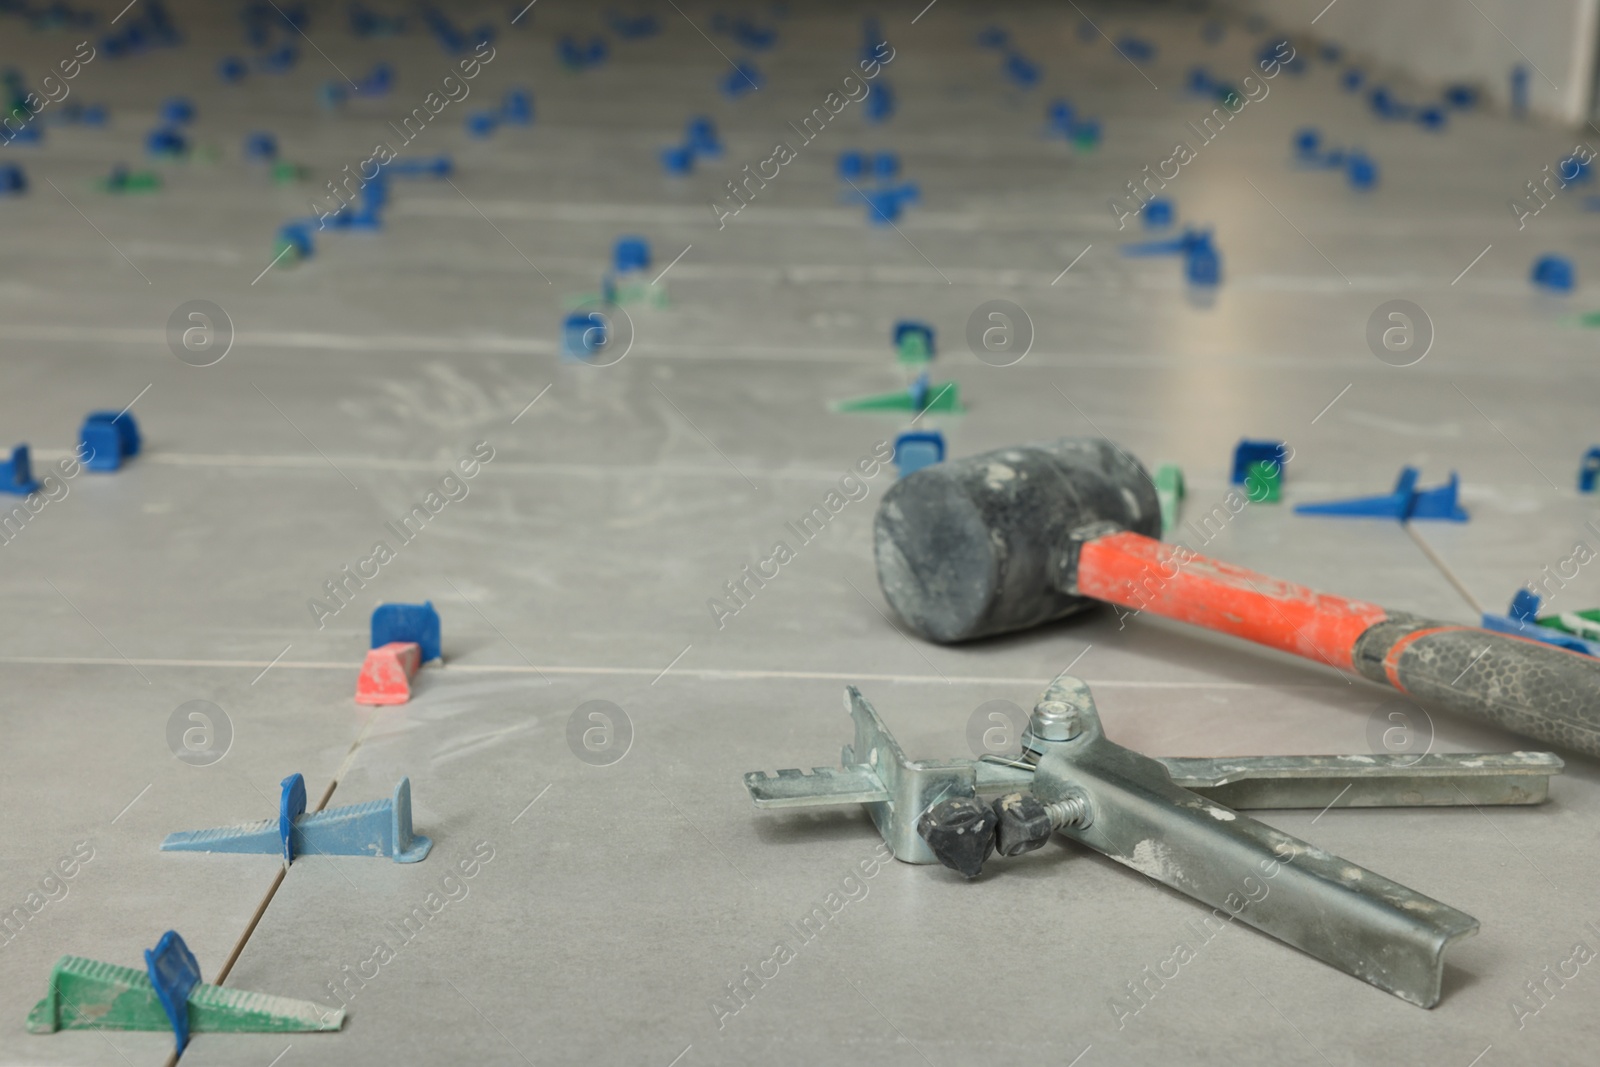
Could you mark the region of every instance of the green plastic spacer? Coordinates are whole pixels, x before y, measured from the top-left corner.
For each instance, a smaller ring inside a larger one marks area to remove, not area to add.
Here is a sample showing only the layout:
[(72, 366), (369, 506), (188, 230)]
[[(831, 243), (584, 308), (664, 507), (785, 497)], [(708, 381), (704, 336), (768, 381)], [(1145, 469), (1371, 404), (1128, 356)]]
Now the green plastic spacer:
[(1256, 460), (1247, 467), (1244, 485), (1248, 499), (1253, 503), (1275, 503), (1281, 501), (1281, 464)]
[(919, 365), (928, 363), (932, 358), (927, 346), (925, 337), (917, 332), (909, 331), (902, 337), (897, 350), (897, 361), (903, 364)]
[(1162, 526), (1162, 531), (1164, 536), (1176, 526), (1185, 492), (1184, 476), (1180, 467), (1175, 464), (1164, 464), (1157, 469), (1153, 480), (1160, 505)]
[(1560, 613), (1540, 617), (1536, 621), (1540, 626), (1577, 636), (1589, 640), (1600, 640), (1600, 609), (1589, 609), (1581, 611)]
[[(63, 956), (55, 963), (46, 996), (28, 1013), (27, 1028), (31, 1033), (46, 1034), (65, 1029), (88, 1029), (141, 1031), (171, 1031), (173, 1026), (146, 971), (76, 956)], [(330, 1009), (313, 1002), (244, 991), (199, 982), (187, 996), (188, 1030), (192, 1033), (314, 1032), (340, 1030), (345, 1016), (344, 1009)]]
[(877, 394), (834, 402), (830, 407), (836, 412), (893, 411), (924, 411), (934, 413), (956, 413), (964, 410), (960, 402), (958, 384), (953, 382), (933, 383), (929, 386), (926, 404), (919, 409), (916, 405), (916, 398), (911, 390), (902, 390), (891, 393)]

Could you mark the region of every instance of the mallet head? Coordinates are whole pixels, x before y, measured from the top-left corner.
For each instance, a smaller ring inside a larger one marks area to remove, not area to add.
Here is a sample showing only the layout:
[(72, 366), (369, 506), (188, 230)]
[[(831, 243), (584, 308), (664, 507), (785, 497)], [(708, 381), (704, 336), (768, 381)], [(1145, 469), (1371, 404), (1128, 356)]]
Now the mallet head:
[(1064, 438), (1055, 441), (1001, 449), (925, 467), (893, 485), (882, 500), (875, 521), (875, 551), (880, 587), (902, 621), (918, 635), (937, 642), (951, 643), (1022, 629), (1060, 618), (1093, 602), (1061, 590), (1057, 568), (1074, 530), (1103, 522), (1156, 538), (1160, 533), (1160, 509), (1153, 483), (1141, 463), (1109, 441), (1099, 438)]

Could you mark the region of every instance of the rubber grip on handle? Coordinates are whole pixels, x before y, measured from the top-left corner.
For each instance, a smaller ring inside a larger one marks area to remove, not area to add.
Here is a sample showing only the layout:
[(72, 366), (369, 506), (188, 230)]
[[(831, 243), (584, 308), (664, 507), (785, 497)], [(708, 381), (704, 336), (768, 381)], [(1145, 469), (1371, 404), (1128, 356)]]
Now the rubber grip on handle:
[(1391, 614), (1378, 605), (1337, 597), (1202, 556), (1184, 547), (1126, 531), (1086, 540), (1077, 550), (1075, 593), (1220, 632), (1348, 670), (1354, 670), (1353, 656), (1358, 638)]
[(1420, 702), (1487, 720), (1511, 731), (1590, 755), (1600, 755), (1600, 660), (1526, 638), (1396, 614), (1367, 633), (1357, 642), (1355, 665), (1364, 677), (1398, 688)]
[(1492, 722), (1511, 731), (1590, 755), (1600, 756), (1600, 660), (1524, 638), (1388, 612), (1378, 605), (1333, 596), (1205, 557), (1184, 548), (1127, 531), (1088, 539), (1077, 547), (1073, 591), (1099, 600), (1204, 627), (1344, 669), (1406, 693), (1421, 703)]

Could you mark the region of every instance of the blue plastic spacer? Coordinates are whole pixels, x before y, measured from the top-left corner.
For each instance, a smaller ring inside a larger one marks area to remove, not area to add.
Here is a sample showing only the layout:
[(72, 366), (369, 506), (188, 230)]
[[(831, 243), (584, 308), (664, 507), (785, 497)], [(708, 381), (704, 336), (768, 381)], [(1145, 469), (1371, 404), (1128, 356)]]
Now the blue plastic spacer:
[(1208, 242), (1194, 245), (1186, 249), (1184, 262), (1185, 278), (1189, 284), (1199, 286), (1217, 286), (1221, 280), (1221, 264), (1219, 252)]
[(1595, 492), (1600, 474), (1600, 445), (1590, 448), (1584, 455), (1580, 463), (1578, 479), (1578, 490), (1582, 493), (1591, 493)]
[(1478, 93), (1475, 87), (1469, 84), (1459, 83), (1445, 87), (1444, 100), (1449, 107), (1460, 110), (1472, 109), (1476, 106), (1478, 99)]
[(1123, 254), (1133, 256), (1176, 255), (1188, 255), (1199, 249), (1211, 247), (1210, 231), (1189, 228), (1176, 237), (1155, 241), (1124, 244), (1121, 248)]
[(871, 88), (870, 92), (863, 102), (863, 118), (871, 124), (883, 123), (893, 115), (896, 104), (896, 95), (887, 81), (881, 81)]
[(1007, 56), (1005, 64), (1005, 73), (1018, 86), (1025, 89), (1030, 88), (1037, 84), (1041, 76), (1038, 66), (1019, 53), (1013, 52)]
[(159, 128), (152, 131), (147, 135), (146, 144), (147, 151), (153, 155), (183, 155), (187, 150), (187, 141), (178, 131), (167, 128)]
[(269, 162), (275, 160), (278, 154), (278, 144), (275, 136), (268, 132), (256, 132), (247, 136), (244, 143), (244, 154), (247, 159)]
[(640, 236), (624, 236), (617, 239), (613, 252), (613, 262), (615, 271), (620, 274), (648, 269), (651, 262), (651, 251), (648, 241)]
[(1157, 198), (1150, 201), (1145, 205), (1142, 216), (1146, 228), (1162, 228), (1172, 224), (1175, 216), (1174, 206), (1171, 200)]
[(1191, 93), (1207, 96), (1211, 96), (1218, 86), (1209, 71), (1203, 66), (1194, 66), (1188, 73), (1188, 88)]
[(18, 444), (13, 450), (9, 461), (0, 462), (0, 492), (16, 495), (26, 495), (37, 491), (40, 483), (32, 477), (30, 452), (28, 444)]
[(900, 162), (897, 153), (886, 151), (881, 151), (874, 154), (871, 160), (873, 176), (879, 179), (887, 179), (896, 177), (900, 170)]
[(923, 468), (943, 461), (946, 453), (946, 445), (942, 434), (937, 431), (907, 431), (897, 436), (894, 445), (894, 462), (898, 470), (899, 477), (903, 478)]
[(998, 49), (1006, 47), (1010, 39), (1009, 32), (998, 26), (991, 25), (980, 31), (976, 38), (977, 44), (981, 47)]
[(925, 350), (931, 359), (936, 353), (936, 333), (933, 327), (925, 323), (911, 320), (902, 320), (895, 323), (893, 330), (893, 345), (898, 350), (904, 338), (909, 335), (920, 335), (923, 339)]
[(279, 231), (279, 239), (293, 246), (299, 258), (308, 258), (314, 253), (314, 244), (312, 239), (310, 221), (295, 221), (284, 224)]
[(245, 78), (248, 68), (242, 60), (234, 56), (229, 56), (222, 59), (218, 64), (218, 75), (225, 83), (236, 84)]
[(409, 778), (401, 778), (390, 798), (304, 814), (303, 781), (299, 805), (303, 813), (290, 816), (287, 845), (284, 838), (283, 812), (293, 810), (292, 783), (301, 776), (292, 775), (284, 781), (285, 793), (278, 819), (212, 829), (171, 833), (162, 841), (161, 850), (241, 854), (265, 854), (386, 857), (403, 864), (424, 860), (431, 849), (431, 839), (413, 832)]
[(1154, 45), (1144, 39), (1130, 36), (1125, 36), (1116, 42), (1115, 47), (1125, 57), (1136, 64), (1146, 63), (1152, 60), (1157, 52)]
[(164, 102), (161, 109), (161, 121), (173, 125), (182, 125), (193, 121), (195, 114), (194, 106), (188, 99), (181, 97), (173, 97)]
[(305, 813), (307, 802), (306, 788), (302, 774), (296, 772), (285, 778), (281, 783), (278, 829), (284, 862), (292, 863), (294, 856), (294, 822)]
[(1534, 261), (1531, 273), (1531, 280), (1534, 285), (1549, 290), (1568, 293), (1574, 289), (1576, 281), (1576, 270), (1571, 260), (1562, 256), (1549, 254), (1540, 257)]
[(453, 172), (453, 162), (450, 156), (443, 155), (435, 157), (418, 159), (397, 159), (383, 165), (383, 169), (396, 176), (446, 178)]
[(1385, 518), (1403, 522), (1413, 520), (1468, 521), (1469, 515), (1458, 503), (1459, 477), (1454, 471), (1445, 484), (1430, 490), (1417, 491), (1418, 472), (1414, 467), (1407, 466), (1402, 468), (1394, 490), (1387, 494), (1327, 502), (1295, 505), (1294, 513), (1321, 516)]
[(1426, 129), (1437, 132), (1444, 129), (1448, 122), (1448, 116), (1445, 108), (1435, 105), (1430, 105), (1418, 109), (1416, 113), (1416, 121)]
[(417, 643), (421, 649), (421, 660), (425, 663), (442, 657), (440, 618), (430, 601), (419, 604), (385, 603), (374, 609), (371, 619), (371, 649), (396, 641)]
[(514, 88), (506, 92), (501, 110), (501, 119), (509, 124), (522, 125), (531, 125), (534, 120), (534, 105), (532, 93), (527, 89)]
[(908, 390), (912, 402), (913, 410), (920, 412), (927, 407), (931, 385), (929, 374), (925, 369), (912, 383)]
[(863, 196), (867, 206), (867, 217), (870, 224), (883, 226), (889, 226), (901, 216), (902, 199), (897, 189), (874, 189), (864, 191)]
[(88, 414), (80, 432), (80, 440), (86, 454), (82, 464), (89, 470), (108, 472), (120, 470), (124, 460), (140, 453), (141, 437), (134, 417), (128, 412), (99, 411)]
[(841, 152), (838, 157), (836, 167), (836, 173), (841, 180), (853, 181), (860, 179), (865, 175), (867, 163), (866, 158), (861, 151), (852, 149)]
[(563, 358), (585, 361), (598, 352), (609, 342), (609, 330), (605, 317), (601, 312), (592, 310), (571, 312), (563, 319), (562, 346)]
[(1506, 615), (1487, 613), (1482, 614), (1481, 624), (1484, 629), (1506, 633), (1549, 644), (1587, 656), (1600, 658), (1600, 644), (1553, 628), (1537, 625), (1537, 615), (1542, 599), (1530, 590), (1523, 588), (1515, 592)]
[(1230, 475), (1230, 483), (1236, 485), (1245, 485), (1251, 464), (1261, 462), (1276, 464), (1281, 469), (1287, 461), (1287, 449), (1285, 444), (1279, 441), (1259, 439), (1241, 439), (1235, 448)]
[(719, 158), (722, 154), (723, 149), (713, 120), (707, 116), (701, 115), (692, 117), (686, 125), (686, 138), (685, 143), (695, 155), (705, 158)]
[(741, 62), (735, 63), (732, 70), (719, 79), (720, 90), (727, 96), (736, 99), (763, 87), (766, 79), (752, 64)]
[(1376, 162), (1358, 150), (1353, 150), (1346, 156), (1346, 175), (1351, 186), (1357, 190), (1366, 191), (1375, 187), (1378, 182), (1378, 170)]
[(493, 134), (499, 122), (499, 118), (494, 112), (486, 111), (480, 111), (469, 114), (465, 121), (466, 128), (469, 135), (478, 138), (487, 138)]
[(1063, 98), (1058, 98), (1049, 104), (1047, 110), (1047, 116), (1050, 128), (1054, 132), (1070, 137), (1073, 131), (1076, 114), (1075, 106)]
[(176, 931), (170, 930), (162, 935), (154, 950), (145, 950), (144, 955), (148, 975), (158, 999), (171, 1022), (178, 1052), (185, 1050), (190, 1034), (187, 1006), (188, 997), (201, 980), (200, 970), (196, 958)]
[(1303, 162), (1316, 162), (1320, 159), (1321, 141), (1320, 132), (1314, 127), (1305, 127), (1295, 132), (1293, 139), (1293, 145), (1296, 158)]
[(25, 173), (21, 167), (14, 164), (0, 166), (0, 196), (9, 196), (20, 195), (26, 192), (28, 188), (28, 184)]
[(687, 175), (693, 171), (695, 159), (694, 150), (688, 145), (681, 146), (671, 146), (661, 150), (659, 156), (664, 172), (673, 176), (680, 176)]
[(1514, 117), (1521, 118), (1526, 117), (1528, 112), (1530, 75), (1527, 67), (1521, 65), (1513, 66), (1510, 76), (1510, 87), (1511, 111)]

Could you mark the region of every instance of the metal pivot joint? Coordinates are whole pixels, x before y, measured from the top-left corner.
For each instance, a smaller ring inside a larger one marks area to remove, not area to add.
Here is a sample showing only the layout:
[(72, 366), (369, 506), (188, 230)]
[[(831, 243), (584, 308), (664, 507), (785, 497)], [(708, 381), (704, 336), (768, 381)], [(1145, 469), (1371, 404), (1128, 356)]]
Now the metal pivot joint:
[(1106, 739), (1089, 688), (1080, 680), (1064, 677), (1053, 684), (1034, 708), (1019, 756), (945, 761), (909, 761), (860, 690), (847, 688), (845, 702), (856, 731), (838, 770), (751, 772), (744, 783), (760, 809), (862, 803), (898, 859), (912, 863), (940, 862), (974, 879), (992, 855), (1015, 856), (1040, 848), (1057, 832), (1411, 1003), (1430, 1008), (1439, 1000), (1444, 948), (1479, 928), (1473, 917), (1242, 814), (1236, 809), (1538, 804), (1563, 763), (1550, 753), (1317, 756), (1154, 759)]

